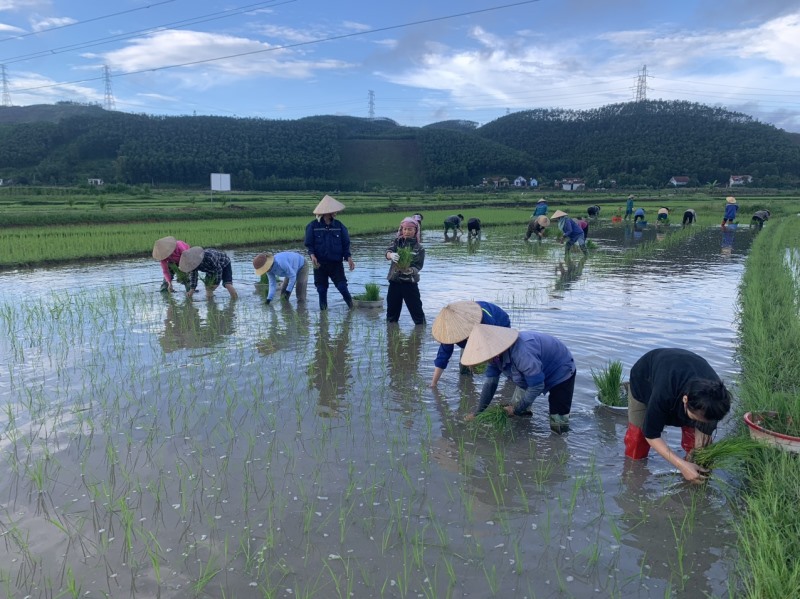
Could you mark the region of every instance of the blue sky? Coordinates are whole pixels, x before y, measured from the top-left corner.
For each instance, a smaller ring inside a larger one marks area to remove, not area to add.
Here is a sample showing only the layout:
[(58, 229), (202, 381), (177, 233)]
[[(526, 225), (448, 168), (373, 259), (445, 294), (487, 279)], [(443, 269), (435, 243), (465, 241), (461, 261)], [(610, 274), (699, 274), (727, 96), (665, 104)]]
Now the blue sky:
[(107, 0), (0, 0), (0, 64), (6, 65), (3, 103), (17, 106), (62, 101), (105, 103), (104, 65), (108, 67), (116, 110), (173, 116), (192, 114), (288, 119), (320, 114), (370, 116), (369, 90), (373, 91), (373, 113), (413, 127), (447, 119), (466, 119), (484, 124), (509, 112), (539, 107), (585, 109), (634, 99), (638, 73), (647, 65), (647, 98), (677, 99), (727, 107), (790, 131), (800, 131), (800, 1), (772, 0), (679, 0), (654, 2), (630, 0), (543, 0), (519, 3), (503, 0), (342, 0), (335, 2), (316, 0)]

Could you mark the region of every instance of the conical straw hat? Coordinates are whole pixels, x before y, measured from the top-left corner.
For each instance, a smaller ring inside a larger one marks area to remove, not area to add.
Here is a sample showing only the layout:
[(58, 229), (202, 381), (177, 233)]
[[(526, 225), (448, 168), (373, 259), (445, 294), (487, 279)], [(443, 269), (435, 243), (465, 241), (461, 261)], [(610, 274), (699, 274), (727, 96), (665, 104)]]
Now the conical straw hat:
[(516, 329), (484, 324), (478, 324), (473, 328), (461, 357), (461, 363), (466, 366), (471, 366), (479, 364), (499, 355), (512, 346), (518, 337), (519, 333)]
[(550, 223), (550, 219), (544, 215), (540, 215), (540, 216), (536, 218), (536, 222), (541, 226), (546, 227), (548, 227)]
[(342, 203), (329, 195), (325, 195), (313, 211), (313, 214), (318, 215), (337, 213), (342, 211), (346, 208)]
[(253, 266), (255, 270), (256, 275), (260, 276), (269, 271), (274, 262), (274, 258), (273, 254), (269, 253), (261, 253), (254, 257), (253, 262)]
[(182, 272), (190, 272), (196, 269), (202, 261), (204, 256), (204, 249), (198, 245), (183, 252), (180, 259), (179, 268)]
[(537, 200), (537, 204), (540, 203), (546, 203), (547, 200), (544, 198), (539, 198), (541, 199)]
[(556, 210), (554, 214), (552, 215), (551, 219), (557, 219), (568, 215), (567, 213), (561, 210)]
[(448, 304), (439, 313), (433, 323), (432, 334), (436, 341), (446, 344), (455, 344), (467, 339), (474, 326), (480, 323), (482, 318), (482, 310), (479, 304), (473, 301), (461, 301)]
[(726, 198), (726, 202), (730, 204), (736, 204), (737, 202), (734, 196), (729, 196)]
[(155, 260), (164, 260), (170, 256), (174, 252), (177, 245), (177, 241), (175, 237), (167, 236), (156, 241), (154, 245), (152, 255)]

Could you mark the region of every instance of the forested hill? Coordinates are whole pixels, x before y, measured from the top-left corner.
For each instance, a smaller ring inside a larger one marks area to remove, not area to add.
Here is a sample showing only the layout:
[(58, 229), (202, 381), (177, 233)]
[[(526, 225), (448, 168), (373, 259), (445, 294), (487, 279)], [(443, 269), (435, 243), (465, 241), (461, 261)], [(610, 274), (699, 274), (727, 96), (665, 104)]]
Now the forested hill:
[(582, 177), (590, 187), (613, 178), (618, 184), (663, 187), (674, 174), (688, 176), (697, 184), (726, 181), (731, 174), (751, 175), (758, 186), (788, 186), (800, 183), (800, 149), (795, 136), (742, 115), (698, 104), (653, 101), (612, 105), (589, 111), (538, 110), (513, 113), (481, 127), (470, 121), (446, 121), (421, 128), (403, 127), (391, 120), (319, 115), (291, 121), (200, 116), (161, 117), (105, 111), (99, 108), (74, 105), (0, 107), (0, 178), (18, 183), (68, 184), (85, 183), (87, 178), (102, 178), (107, 182), (208, 187), (209, 172), (230, 172), (235, 189), (420, 189), (425, 187), (478, 185), (484, 177), (536, 177), (543, 183), (566, 177)]

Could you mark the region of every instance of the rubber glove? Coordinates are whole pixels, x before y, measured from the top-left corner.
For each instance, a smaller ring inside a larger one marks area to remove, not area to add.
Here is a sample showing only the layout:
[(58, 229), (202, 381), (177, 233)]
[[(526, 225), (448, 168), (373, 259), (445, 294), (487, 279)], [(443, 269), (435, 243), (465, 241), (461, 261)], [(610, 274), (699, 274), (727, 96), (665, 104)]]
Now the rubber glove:
[(399, 262), (399, 254), (395, 252), (389, 252), (388, 255), (391, 261), (395, 263)]

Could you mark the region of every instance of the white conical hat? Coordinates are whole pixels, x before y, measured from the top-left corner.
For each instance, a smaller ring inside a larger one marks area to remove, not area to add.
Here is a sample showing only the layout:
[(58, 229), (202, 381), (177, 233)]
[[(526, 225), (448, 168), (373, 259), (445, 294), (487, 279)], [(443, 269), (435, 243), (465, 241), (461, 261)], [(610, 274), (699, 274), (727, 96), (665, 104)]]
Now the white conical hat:
[(553, 219), (554, 220), (568, 215), (567, 213), (561, 210), (556, 210), (554, 214), (552, 215), (551, 219)]
[(183, 252), (180, 259), (179, 268), (182, 272), (190, 272), (196, 269), (202, 261), (204, 256), (204, 249), (198, 245)]
[(543, 215), (541, 215), (536, 218), (536, 221), (540, 226), (547, 227), (550, 225), (550, 219)]
[(261, 253), (254, 257), (253, 262), (253, 266), (255, 270), (256, 275), (260, 276), (269, 271), (272, 266), (274, 262), (274, 255), (270, 253)]
[(455, 344), (467, 339), (474, 326), (480, 323), (482, 318), (482, 308), (475, 301), (458, 301), (446, 305), (437, 316), (432, 325), (432, 334), (436, 341), (446, 344)]
[(157, 240), (154, 245), (152, 255), (155, 260), (164, 260), (170, 256), (174, 252), (177, 245), (176, 237), (168, 236)]
[(541, 199), (537, 200), (537, 204), (540, 203), (545, 203), (548, 201), (544, 198), (539, 198)]
[(726, 202), (730, 204), (736, 204), (737, 202), (734, 196), (729, 196), (726, 198)]
[(342, 203), (329, 195), (325, 195), (315, 208), (312, 214), (319, 215), (337, 213), (342, 211), (346, 208)]
[(461, 363), (466, 366), (473, 366), (489, 360), (499, 355), (512, 346), (518, 337), (519, 333), (516, 329), (484, 324), (478, 324), (473, 328), (461, 357)]

